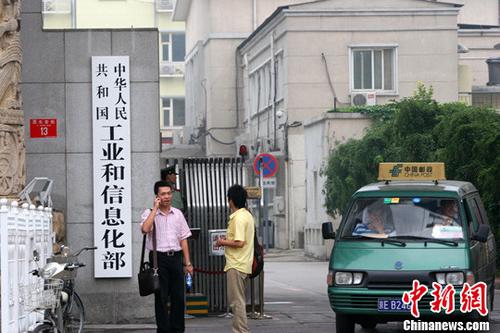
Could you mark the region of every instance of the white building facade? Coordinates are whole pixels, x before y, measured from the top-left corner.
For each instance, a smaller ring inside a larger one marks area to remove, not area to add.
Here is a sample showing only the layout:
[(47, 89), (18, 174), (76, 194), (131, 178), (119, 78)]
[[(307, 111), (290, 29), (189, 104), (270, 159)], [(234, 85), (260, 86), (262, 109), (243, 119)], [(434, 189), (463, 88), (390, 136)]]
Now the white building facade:
[[(333, 146), (316, 151), (305, 137), (305, 124), (315, 117), (322, 117), (325, 112), (358, 103), (382, 104), (413, 95), (419, 82), (433, 87), (435, 99), (440, 102), (450, 102), (459, 100), (459, 86), (465, 73), (479, 82), (485, 82), (487, 71), (485, 60), (489, 53), (466, 59), (467, 54), (457, 55), (459, 41), (469, 38), (467, 48), (477, 44), (477, 55), (481, 52), (485, 39), (472, 39), (478, 32), (463, 31), (468, 21), (478, 24), (498, 24), (498, 1), (487, 1), (490, 9), (497, 15), (482, 15), (485, 4), (472, 1), (383, 0), (379, 1), (355, 0), (351, 1), (327, 0), (300, 3), (296, 1), (252, 1), (206, 0), (201, 1), (177, 0), (173, 19), (186, 20), (186, 129), (194, 143), (200, 143), (208, 156), (236, 155), (238, 147), (244, 143), (249, 149), (250, 159), (260, 153), (272, 153), (280, 160), (280, 170), (277, 176), (277, 187), (273, 194), (280, 203), (283, 198), (286, 206), (283, 211), (273, 209), (271, 216), (275, 226), (277, 247), (303, 247), (313, 224), (315, 229), (326, 216), (313, 210), (323, 210), (324, 197), (318, 194), (321, 190), (320, 167), (311, 169), (309, 158), (319, 156), (325, 160)], [(342, 125), (351, 137), (360, 135), (358, 125)], [(471, 68), (463, 65), (471, 60)], [(490, 32), (490, 36), (497, 36), (498, 32)]]
[(306, 223), (306, 158), (303, 122), (337, 106), (350, 105), (352, 95), (375, 91), (377, 104), (411, 95), (418, 81), (434, 86), (439, 101), (453, 101), (457, 99), (457, 17), (459, 8), (452, 4), (413, 0), (403, 1), (317, 1), (301, 4), (277, 6), (279, 2), (264, 2), (268, 6), (267, 16), (261, 16), (263, 2), (248, 1), (246, 8), (240, 1), (237, 6), (229, 1), (203, 1), (193, 2), (180, 0), (173, 17), (186, 20), (187, 49), (186, 68), (186, 108), (188, 121), (199, 131), (193, 131), (194, 137), (205, 138), (207, 155), (235, 154), (238, 144), (246, 144), (250, 149), (250, 157), (263, 152), (273, 152), (279, 159), (281, 168), (275, 195), (285, 198), (285, 214), (274, 214), (276, 241), (278, 247), (304, 247), (304, 230)]

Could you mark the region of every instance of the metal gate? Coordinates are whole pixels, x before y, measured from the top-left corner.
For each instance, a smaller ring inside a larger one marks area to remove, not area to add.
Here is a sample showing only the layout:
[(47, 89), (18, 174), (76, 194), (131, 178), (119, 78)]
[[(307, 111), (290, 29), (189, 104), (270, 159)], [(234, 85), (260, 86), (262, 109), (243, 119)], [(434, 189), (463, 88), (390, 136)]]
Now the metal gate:
[(210, 256), (208, 230), (215, 229), (226, 229), (230, 212), (227, 202), (226, 196), (228, 188), (235, 184), (246, 185), (246, 171), (242, 160), (238, 158), (206, 158), (204, 159), (185, 159), (182, 164), (181, 175), (181, 181), (187, 206), (188, 222), (191, 228), (200, 228), (199, 239), (191, 241), (190, 246), (192, 260), (196, 273), (193, 280), (193, 288), (195, 292), (200, 292), (208, 296), (209, 312), (221, 312), (226, 310), (226, 279), (223, 271), (225, 259), (221, 256)]

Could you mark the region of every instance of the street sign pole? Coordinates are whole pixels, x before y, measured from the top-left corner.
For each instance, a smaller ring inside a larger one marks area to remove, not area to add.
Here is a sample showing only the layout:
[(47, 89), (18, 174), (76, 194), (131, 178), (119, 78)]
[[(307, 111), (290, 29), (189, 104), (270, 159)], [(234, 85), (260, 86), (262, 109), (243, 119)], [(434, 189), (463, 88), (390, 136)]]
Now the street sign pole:
[(267, 253), (269, 249), (269, 235), (268, 206), (268, 189), (264, 188), (263, 189), (263, 195), (264, 205), (263, 203), (264, 209), (263, 220), (264, 226), (263, 230), (264, 234), (264, 243), (265, 253)]
[[(273, 177), (277, 170), (277, 163), (275, 158), (269, 154), (259, 154), (254, 161), (254, 170), (259, 176), (259, 185), (261, 192), (261, 197), (259, 201), (259, 218), (262, 223), (261, 225), (263, 230), (258, 232), (263, 236), (265, 247), (265, 253), (268, 249), (268, 235), (269, 233), (267, 224), (268, 214), (268, 206), (267, 192), (264, 188), (264, 177)], [(260, 315), (255, 319), (269, 319), (273, 317), (264, 314), (264, 269), (259, 276), (259, 297)], [(274, 162), (274, 166), (270, 167), (268, 164)], [(267, 162), (264, 159), (266, 158)]]
[[(263, 219), (263, 192), (264, 194), (263, 187), (263, 169), (262, 158), (259, 158), (258, 162), (259, 178), (259, 186), (261, 193), (259, 203), (259, 220), (262, 221)], [(262, 238), (263, 232), (263, 231), (261, 227), (264, 224), (260, 223), (259, 224), (259, 236), (261, 236)]]

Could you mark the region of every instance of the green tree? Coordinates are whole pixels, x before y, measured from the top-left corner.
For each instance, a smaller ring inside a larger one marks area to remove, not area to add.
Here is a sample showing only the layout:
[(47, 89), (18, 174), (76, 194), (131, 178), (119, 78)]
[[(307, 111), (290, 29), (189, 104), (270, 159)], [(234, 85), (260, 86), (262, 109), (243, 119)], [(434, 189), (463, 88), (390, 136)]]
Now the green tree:
[[(432, 89), (420, 85), (414, 96), (383, 106), (356, 108), (350, 108), (351, 112), (362, 112), (370, 115), (373, 119), (373, 124), (362, 139), (349, 141), (331, 152), (326, 166), (323, 172), (326, 177), (324, 192), (326, 196), (326, 209), (329, 214), (336, 215), (344, 210), (354, 191), (364, 185), (376, 181), (379, 162), (411, 162), (440, 161), (445, 162), (447, 178), (472, 182), (479, 189), (492, 224), (496, 228), (500, 222), (500, 115), (491, 109), (467, 106), (461, 103), (452, 103), (440, 104), (432, 99)], [(500, 240), (500, 227), (498, 234)]]

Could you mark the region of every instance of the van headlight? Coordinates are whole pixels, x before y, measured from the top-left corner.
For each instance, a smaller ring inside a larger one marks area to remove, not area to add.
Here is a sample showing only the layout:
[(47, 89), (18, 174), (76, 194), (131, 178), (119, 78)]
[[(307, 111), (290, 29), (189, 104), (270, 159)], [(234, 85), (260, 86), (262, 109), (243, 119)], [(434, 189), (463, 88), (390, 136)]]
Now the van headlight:
[(335, 275), (335, 284), (340, 285), (357, 285), (361, 284), (363, 276), (363, 273), (357, 272), (336, 272)]
[(464, 283), (464, 276), (463, 272), (449, 272), (447, 273), (436, 273), (436, 280), (439, 284), (446, 285), (444, 284), (459, 285), (463, 285)]

